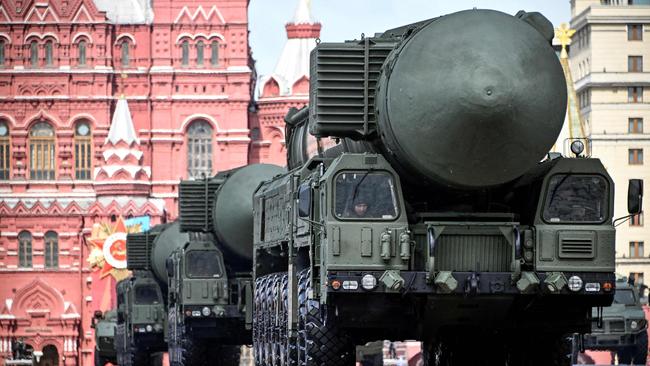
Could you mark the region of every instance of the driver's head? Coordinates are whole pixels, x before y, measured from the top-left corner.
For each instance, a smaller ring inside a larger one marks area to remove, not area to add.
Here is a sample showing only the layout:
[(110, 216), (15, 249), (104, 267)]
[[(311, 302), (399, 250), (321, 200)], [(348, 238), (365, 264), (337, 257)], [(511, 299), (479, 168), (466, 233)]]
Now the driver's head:
[(368, 204), (364, 202), (356, 202), (354, 206), (354, 211), (357, 216), (361, 216), (362, 217), (366, 215), (368, 208)]

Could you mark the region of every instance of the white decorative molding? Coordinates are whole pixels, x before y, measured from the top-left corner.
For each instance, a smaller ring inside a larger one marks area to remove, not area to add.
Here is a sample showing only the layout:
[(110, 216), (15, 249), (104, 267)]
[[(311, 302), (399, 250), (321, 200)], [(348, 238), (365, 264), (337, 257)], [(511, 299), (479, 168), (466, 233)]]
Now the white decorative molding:
[(213, 14), (217, 15), (222, 24), (226, 23), (224, 18), (222, 14), (215, 4), (213, 5), (207, 13), (200, 4), (196, 10), (195, 10), (194, 14), (190, 14), (188, 6), (184, 6), (174, 21), (174, 23), (179, 23), (183, 15), (187, 15), (194, 23), (196, 21), (198, 16), (201, 15), (203, 16), (204, 20), (208, 21)]

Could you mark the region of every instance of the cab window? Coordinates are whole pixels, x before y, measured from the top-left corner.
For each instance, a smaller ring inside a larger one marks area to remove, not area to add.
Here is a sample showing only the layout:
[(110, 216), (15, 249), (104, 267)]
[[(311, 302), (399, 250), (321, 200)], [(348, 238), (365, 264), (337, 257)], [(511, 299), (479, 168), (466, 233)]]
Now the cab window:
[(222, 272), (219, 254), (217, 251), (199, 250), (191, 250), (186, 255), (186, 273), (189, 278), (217, 278), (221, 276)]
[(398, 209), (397, 196), (393, 177), (386, 172), (356, 171), (354, 172), (343, 172), (337, 175), (335, 179), (335, 214), (337, 218), (347, 220), (392, 220), (398, 217)]
[(602, 223), (608, 218), (608, 184), (605, 178), (601, 176), (588, 176), (582, 175), (560, 174), (552, 177), (549, 182), (546, 205), (543, 214), (544, 220), (551, 223), (573, 223), (577, 222), (588, 223)]
[(138, 305), (149, 305), (158, 304), (159, 302), (158, 292), (156, 291), (155, 287), (151, 286), (136, 286), (135, 291), (135, 303)]
[(636, 302), (634, 294), (632, 290), (626, 289), (628, 290), (622, 289), (616, 289), (615, 294), (614, 303), (628, 305), (632, 305), (636, 304)]

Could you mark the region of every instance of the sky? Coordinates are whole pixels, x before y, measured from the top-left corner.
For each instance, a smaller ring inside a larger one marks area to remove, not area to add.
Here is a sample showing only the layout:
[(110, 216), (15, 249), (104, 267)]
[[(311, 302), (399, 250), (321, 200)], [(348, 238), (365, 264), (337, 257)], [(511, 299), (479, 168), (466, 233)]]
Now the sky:
[[(312, 0), (312, 15), (322, 24), (321, 41), (341, 41), (360, 38), (361, 33), (369, 35), (400, 26), (458, 11), (476, 8), (499, 10), (513, 15), (520, 10), (541, 12), (556, 26), (570, 20), (570, 0), (393, 0)], [(293, 16), (298, 0), (250, 0), (249, 11), (250, 41), (258, 75), (266, 75), (272, 72), (278, 60), (286, 39), (285, 25)]]

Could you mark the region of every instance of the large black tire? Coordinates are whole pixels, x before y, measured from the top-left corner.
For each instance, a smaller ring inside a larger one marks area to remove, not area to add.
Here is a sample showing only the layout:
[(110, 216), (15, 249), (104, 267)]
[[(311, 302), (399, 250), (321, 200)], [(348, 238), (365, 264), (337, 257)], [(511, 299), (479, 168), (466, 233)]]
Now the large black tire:
[(508, 365), (517, 366), (571, 366), (573, 350), (573, 337), (569, 335), (538, 334), (537, 336), (531, 339), (525, 338), (518, 338), (513, 342), (509, 342), (509, 348), (507, 351)]
[(107, 360), (100, 356), (98, 351), (96, 350), (95, 349), (94, 356), (94, 362), (95, 366), (104, 366), (107, 362)]
[(350, 337), (337, 326), (334, 318), (328, 318), (328, 308), (322, 308), (319, 301), (311, 298), (310, 294), (313, 290), (310, 269), (300, 271), (298, 284), (299, 294), (298, 298), (299, 308), (299, 366), (347, 366), (355, 364), (355, 346)]
[(648, 348), (648, 337), (647, 332), (643, 332), (637, 337), (636, 344), (633, 346), (624, 348), (624, 349), (617, 351), (618, 361), (621, 365), (622, 364), (645, 365), (647, 360)]
[[(210, 359), (215, 360), (219, 361), (215, 363), (221, 366), (240, 366), (241, 350), (241, 346), (218, 346), (218, 354)], [(215, 364), (213, 361), (211, 364)]]
[(266, 284), (269, 276), (265, 276), (256, 279), (255, 283), (254, 298), (253, 329), (253, 352), (255, 364), (257, 366), (265, 366), (264, 357), (265, 342), (264, 315), (265, 317), (264, 309), (266, 301)]

